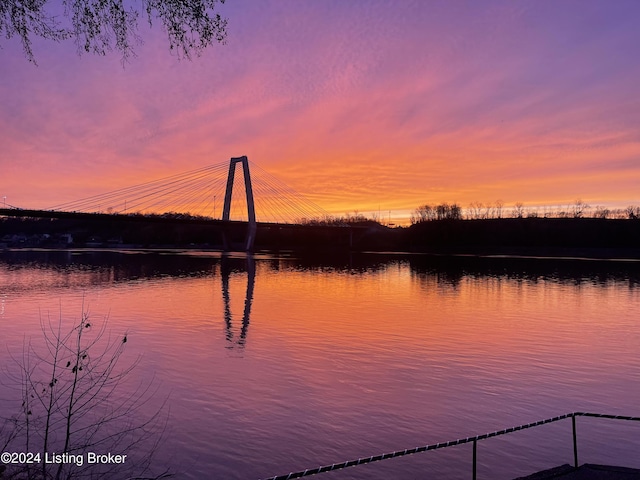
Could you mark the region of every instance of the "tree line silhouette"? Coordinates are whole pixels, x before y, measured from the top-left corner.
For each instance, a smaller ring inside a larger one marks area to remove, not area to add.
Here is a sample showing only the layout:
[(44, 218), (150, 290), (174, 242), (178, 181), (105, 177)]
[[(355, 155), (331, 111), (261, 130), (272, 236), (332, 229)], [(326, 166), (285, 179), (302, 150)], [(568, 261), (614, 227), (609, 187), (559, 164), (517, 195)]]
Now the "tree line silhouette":
[(480, 202), (471, 202), (466, 210), (456, 203), (449, 204), (445, 203), (434, 205), (427, 204), (417, 207), (411, 214), (411, 224), (416, 224), (428, 221), (441, 220), (474, 220), (512, 218), (586, 218), (609, 219), (640, 219), (640, 206), (631, 205), (625, 208), (609, 208), (602, 206), (593, 207), (578, 199), (572, 204), (566, 206), (548, 207), (527, 207), (522, 203), (517, 201), (511, 209), (505, 209), (504, 201), (499, 200), (492, 204), (484, 204)]

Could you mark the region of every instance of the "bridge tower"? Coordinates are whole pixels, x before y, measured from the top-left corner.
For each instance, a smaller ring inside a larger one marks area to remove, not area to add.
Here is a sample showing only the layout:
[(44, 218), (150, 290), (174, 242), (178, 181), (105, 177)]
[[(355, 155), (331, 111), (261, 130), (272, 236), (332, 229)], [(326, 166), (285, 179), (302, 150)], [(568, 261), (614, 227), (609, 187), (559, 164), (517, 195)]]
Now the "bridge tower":
[(242, 163), (246, 198), (248, 213), (248, 229), (245, 244), (245, 251), (252, 251), (255, 239), (257, 228), (254, 200), (250, 174), (247, 156), (230, 158), (230, 162), (223, 210), (222, 220), (229, 221), (232, 195), (236, 166), (238, 163)]

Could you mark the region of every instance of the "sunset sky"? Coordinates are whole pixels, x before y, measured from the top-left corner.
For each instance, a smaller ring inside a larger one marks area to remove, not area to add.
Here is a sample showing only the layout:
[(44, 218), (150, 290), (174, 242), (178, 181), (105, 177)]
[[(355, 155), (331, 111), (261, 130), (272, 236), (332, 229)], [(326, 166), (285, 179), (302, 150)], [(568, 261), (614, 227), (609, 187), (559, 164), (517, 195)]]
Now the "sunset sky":
[(33, 42), (38, 67), (26, 61), (19, 39), (0, 39), (0, 200), (22, 208), (43, 208), (228, 160), (242, 154), (332, 214), (390, 212), (399, 218), (423, 203), (457, 202), (465, 208), (472, 202), (557, 206), (580, 199), (591, 205), (622, 207), (640, 202), (640, 1), (520, 1), (228, 0), (218, 11), (229, 19), (227, 45), (214, 45), (190, 62), (171, 54), (162, 28), (141, 22), (138, 30), (145, 43), (136, 48), (137, 57), (123, 67), (117, 51), (105, 57), (77, 54), (74, 43)]

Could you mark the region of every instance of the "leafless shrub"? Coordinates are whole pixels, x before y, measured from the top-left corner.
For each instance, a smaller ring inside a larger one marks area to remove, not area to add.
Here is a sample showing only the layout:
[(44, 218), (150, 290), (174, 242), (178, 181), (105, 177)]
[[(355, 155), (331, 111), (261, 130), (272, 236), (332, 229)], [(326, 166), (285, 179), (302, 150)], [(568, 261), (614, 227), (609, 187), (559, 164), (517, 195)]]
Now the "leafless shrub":
[[(63, 331), (62, 318), (57, 322), (41, 320), (43, 346), (26, 339), (20, 357), (13, 356), (15, 370), (7, 368), (7, 385), (19, 394), (20, 404), (18, 413), (5, 419), (4, 438), (4, 451), (40, 453), (39, 461), (20, 465), (9, 465), (1, 478), (28, 479), (123, 478), (163, 478), (169, 475), (165, 472), (158, 476), (152, 475), (151, 461), (166, 426), (166, 418), (163, 414), (166, 399), (159, 405), (153, 405), (157, 388), (153, 380), (133, 385), (129, 375), (139, 362), (140, 358), (121, 368), (120, 361), (128, 341), (127, 333), (113, 338), (106, 330), (106, 319), (96, 325), (83, 310), (80, 321), (68, 331)], [(123, 463), (89, 464), (89, 452), (97, 454), (113, 454), (128, 455)], [(55, 454), (66, 456), (68, 462), (47, 462)]]
[(595, 207), (594, 216), (596, 218), (605, 219), (609, 218), (611, 214), (611, 210), (602, 206), (597, 206)]
[(574, 203), (571, 208), (573, 218), (581, 218), (589, 208), (589, 205), (584, 202), (580, 199), (577, 199)]
[(522, 218), (524, 217), (524, 213), (525, 211), (523, 203), (519, 202), (514, 205), (514, 207), (512, 211), (512, 216), (515, 218)]
[(627, 218), (632, 219), (636, 219), (640, 218), (640, 207), (631, 205), (633, 206), (628, 206), (625, 210), (625, 211)]
[(483, 213), (484, 205), (480, 202), (473, 202), (469, 204), (468, 213), (468, 218), (473, 219), (482, 219), (483, 217)]

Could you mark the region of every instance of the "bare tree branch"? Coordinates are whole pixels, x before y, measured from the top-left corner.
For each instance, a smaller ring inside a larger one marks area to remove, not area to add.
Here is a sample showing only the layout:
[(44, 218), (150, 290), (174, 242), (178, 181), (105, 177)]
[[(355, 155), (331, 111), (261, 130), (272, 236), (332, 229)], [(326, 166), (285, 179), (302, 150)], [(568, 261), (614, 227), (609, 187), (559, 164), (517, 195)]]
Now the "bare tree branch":
[(8, 383), (22, 398), (20, 410), (15, 416), (4, 419), (0, 429), (0, 444), (4, 444), (4, 450), (47, 452), (84, 456), (88, 451), (121, 452), (138, 458), (124, 465), (79, 465), (71, 463), (48, 464), (43, 461), (39, 463), (5, 471), (2, 478), (38, 479), (105, 478), (164, 478), (169, 474), (165, 471), (158, 477), (149, 477), (152, 456), (166, 428), (167, 420), (163, 413), (166, 406), (166, 398), (158, 407), (151, 404), (157, 398), (158, 388), (154, 378), (132, 386), (128, 377), (139, 361), (140, 357), (124, 367), (120, 367), (120, 359), (125, 350), (127, 334), (111, 337), (106, 332), (106, 320), (95, 326), (84, 309), (80, 320), (69, 332), (63, 333), (62, 321), (40, 320), (45, 345), (41, 348), (25, 338), (21, 357), (11, 356), (17, 370), (7, 370)]

